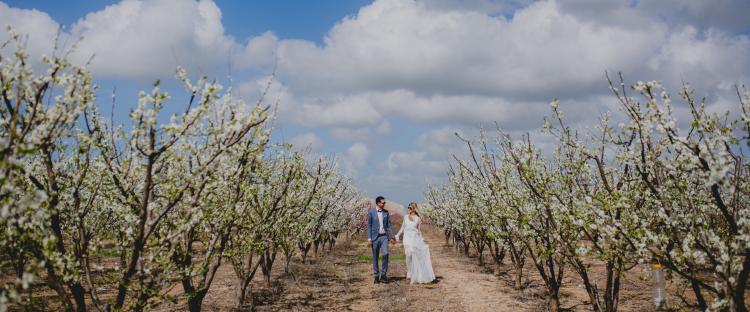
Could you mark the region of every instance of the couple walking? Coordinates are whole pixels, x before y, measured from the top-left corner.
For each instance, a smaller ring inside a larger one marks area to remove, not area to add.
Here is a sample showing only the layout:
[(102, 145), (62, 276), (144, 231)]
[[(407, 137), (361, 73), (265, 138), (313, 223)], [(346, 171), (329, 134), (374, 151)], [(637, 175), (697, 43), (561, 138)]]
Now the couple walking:
[[(404, 251), (406, 258), (407, 272), (406, 276), (413, 283), (429, 283), (435, 279), (430, 257), (429, 246), (424, 242), (420, 230), (420, 224), (421, 220), (417, 211), (416, 203), (409, 203), (407, 216), (403, 218), (403, 223), (398, 233), (393, 237), (389, 213), (385, 208), (385, 197), (379, 196), (376, 200), (376, 209), (370, 209), (368, 213), (368, 243), (372, 248), (372, 259), (375, 283), (387, 283), (388, 253), (388, 244), (399, 240), (399, 236), (403, 236)], [(382, 255), (382, 270), (378, 265), (378, 255)]]

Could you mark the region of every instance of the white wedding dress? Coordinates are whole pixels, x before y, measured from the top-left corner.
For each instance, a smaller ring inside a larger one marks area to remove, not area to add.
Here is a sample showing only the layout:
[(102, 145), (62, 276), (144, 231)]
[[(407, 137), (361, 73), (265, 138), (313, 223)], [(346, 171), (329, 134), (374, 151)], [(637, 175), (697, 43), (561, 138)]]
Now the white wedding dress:
[(420, 219), (416, 216), (412, 216), (413, 220), (409, 220), (409, 216), (405, 216), (401, 228), (396, 236), (398, 238), (403, 232), (403, 243), (407, 267), (407, 278), (411, 279), (411, 283), (429, 283), (435, 280), (435, 276), (433, 271), (429, 247), (424, 241), (419, 228)]

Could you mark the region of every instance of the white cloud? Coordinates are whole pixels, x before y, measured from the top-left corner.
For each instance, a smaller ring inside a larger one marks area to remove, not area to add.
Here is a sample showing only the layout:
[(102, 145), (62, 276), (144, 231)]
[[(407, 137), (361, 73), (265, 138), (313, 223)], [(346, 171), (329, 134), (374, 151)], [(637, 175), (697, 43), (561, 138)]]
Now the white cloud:
[(421, 173), (414, 176), (435, 175), (444, 173), (446, 163), (442, 161), (430, 160), (427, 153), (422, 151), (412, 151), (408, 152), (391, 152), (385, 163), (388, 170), (393, 172), (398, 171), (402, 173)]
[(372, 127), (334, 127), (330, 128), (330, 133), (332, 137), (338, 140), (349, 141), (370, 141), (374, 139), (387, 136), (391, 133), (392, 129), (390, 122), (387, 120), (383, 120), (378, 126), (373, 129)]
[(308, 149), (312, 152), (318, 152), (323, 145), (323, 141), (315, 134), (310, 132), (296, 136), (289, 139), (289, 143), (291, 143), (294, 148), (302, 150)]
[[(748, 80), (750, 69), (750, 38), (729, 32), (750, 26), (745, 18), (749, 5), (738, 0), (702, 1), (668, 0), (677, 10), (669, 11), (658, 1), (629, 2), (580, 0), (539, 2), (478, 0), (465, 1), (447, 0), (425, 1), (379, 0), (362, 8), (357, 15), (343, 19), (328, 32), (322, 45), (295, 39), (281, 40), (269, 31), (241, 42), (225, 34), (219, 9), (213, 1), (165, 0), (142, 1), (126, 0), (81, 18), (62, 35), (72, 38), (84, 36), (76, 55), (81, 61), (96, 53), (92, 68), (97, 75), (146, 79), (171, 76), (177, 64), (187, 65), (191, 73), (222, 71), (230, 57), (238, 68), (269, 68), (279, 55), (279, 95), (283, 95), (280, 110), (283, 120), (307, 127), (366, 128), (388, 130), (385, 120), (396, 116), (423, 123), (446, 122), (470, 123), (498, 121), (505, 127), (530, 129), (537, 126), (540, 113), (546, 111), (546, 105), (554, 96), (563, 100), (582, 100), (608, 93), (603, 77), (604, 70), (623, 71), (628, 79), (639, 80), (663, 79), (672, 90), (682, 81), (688, 81), (700, 91), (711, 93), (713, 88)], [(13, 9), (0, 4), (0, 17), (31, 35), (29, 43), (31, 51), (49, 50), (58, 26), (47, 14), (38, 11)], [(715, 23), (701, 22), (693, 17), (705, 11)]]
[(330, 129), (331, 136), (338, 140), (349, 141), (366, 141), (372, 139), (372, 132), (369, 127), (353, 128), (336, 127)]
[(431, 10), (454, 11), (474, 11), (489, 14), (497, 14), (514, 8), (523, 1), (508, 1), (486, 0), (431, 0), (429, 1), (421, 1), (425, 6)]
[[(288, 109), (290, 120), (307, 127), (332, 127), (336, 129), (353, 129), (371, 127), (376, 127), (380, 134), (388, 134), (393, 129), (386, 118), (399, 117), (422, 123), (456, 122), (468, 124), (500, 122), (510, 128), (528, 127), (530, 121), (539, 126), (541, 121), (540, 114), (548, 112), (547, 101), (510, 101), (503, 98), (478, 95), (443, 95), (421, 96), (409, 90), (392, 90), (394, 91), (356, 93), (336, 97), (332, 99), (318, 97), (306, 98), (295, 95), (290, 95), (283, 103)], [(364, 137), (364, 131), (351, 134), (357, 137)], [(333, 131), (341, 134), (340, 130)], [(336, 137), (345, 137), (343, 134)]]
[(5, 26), (11, 26), (19, 34), (28, 36), (26, 41), (26, 48), (28, 53), (35, 56), (50, 55), (54, 52), (54, 43), (58, 32), (59, 26), (48, 14), (37, 10), (28, 10), (13, 8), (0, 1), (0, 28), (0, 42), (3, 43), (9, 39)]
[[(431, 182), (440, 181), (447, 171), (449, 162), (453, 161), (452, 155), (463, 157), (468, 156), (467, 146), (462, 139), (477, 140), (479, 132), (477, 127), (465, 129), (454, 127), (442, 127), (424, 132), (416, 138), (413, 150), (391, 152), (382, 164), (383, 170), (380, 174), (381, 179), (395, 183), (405, 183), (410, 185), (423, 187), (425, 182)], [(461, 136), (462, 140), (456, 136), (457, 132)]]
[(470, 135), (464, 130), (458, 128), (448, 127), (443, 127), (429, 131), (418, 136), (416, 140), (416, 147), (421, 151), (425, 152), (433, 157), (441, 157), (441, 159), (446, 160), (450, 158), (452, 154), (463, 155), (466, 149), (466, 144), (455, 134), (459, 134), (462, 139), (474, 139), (476, 135), (473, 130)]
[[(89, 69), (99, 78), (109, 77), (152, 80), (172, 77), (177, 65), (186, 67), (190, 73), (212, 75), (227, 73), (227, 65), (230, 60), (239, 68), (262, 67), (272, 63), (276, 39), (272, 33), (266, 33), (249, 40), (247, 44), (240, 44), (233, 38), (225, 34), (221, 19), (221, 11), (213, 1), (169, 0), (142, 1), (138, 0), (126, 0), (91, 13), (77, 21), (62, 34), (65, 39), (71, 40), (82, 39), (72, 54), (72, 60), (82, 64), (95, 55)], [(52, 52), (52, 46), (58, 26), (47, 14), (32, 10), (18, 10), (0, 3), (0, 15), (3, 21), (18, 28), (19, 32), (29, 34), (29, 49), (33, 56)], [(5, 34), (0, 34), (0, 39), (4, 38)]]
[(370, 155), (369, 149), (366, 144), (362, 143), (355, 143), (348, 148), (346, 152), (346, 156), (349, 161), (356, 167), (361, 167), (365, 166)]
[[(66, 43), (80, 36), (85, 37), (74, 57), (83, 60), (96, 53), (92, 68), (99, 79), (108, 77), (148, 79), (171, 76), (177, 64), (187, 65), (191, 73), (223, 73), (230, 58), (237, 71), (252, 69), (267, 73), (278, 56), (277, 78), (266, 95), (267, 104), (280, 99), (278, 121), (309, 128), (327, 128), (333, 138), (354, 143), (342, 152), (343, 163), (353, 172), (369, 168), (368, 161), (383, 170), (364, 179), (392, 191), (418, 191), (427, 179), (444, 175), (446, 155), (466, 148), (452, 133), (463, 130), (466, 137), (476, 137), (479, 122), (491, 130), (495, 121), (505, 130), (515, 134), (537, 130), (552, 98), (560, 98), (562, 108), (572, 125), (583, 128), (593, 126), (601, 113), (619, 108), (607, 89), (604, 73), (622, 71), (628, 80), (662, 80), (675, 95), (682, 80), (697, 88), (697, 97), (707, 96), (710, 110), (736, 109), (732, 85), (750, 80), (749, 3), (745, 0), (651, 0), (629, 1), (571, 0), (530, 1), (526, 0), (378, 0), (360, 9), (356, 15), (344, 18), (328, 32), (322, 43), (293, 39), (280, 39), (271, 32), (239, 40), (227, 35), (221, 21), (221, 12), (213, 1), (167, 0), (126, 0), (83, 17), (61, 34)], [(51, 54), (58, 23), (41, 11), (13, 9), (0, 2), (0, 21), (14, 25), (20, 32), (29, 34), (28, 47), (32, 55)], [(403, 132), (426, 131), (415, 139), (414, 148), (379, 149), (371, 153), (365, 142)], [(251, 77), (234, 90), (252, 102), (264, 92), (268, 77)], [(291, 140), (320, 148), (322, 139), (310, 132)], [(551, 143), (540, 137), (543, 148)], [(8, 36), (0, 31), (0, 41)], [(680, 115), (685, 108), (675, 107)]]
[(653, 45), (665, 36), (666, 28), (656, 23), (647, 29), (600, 28), (560, 11), (555, 2), (536, 3), (516, 13), (512, 20), (473, 11), (430, 10), (428, 6), (416, 1), (381, 0), (361, 9), (357, 17), (344, 20), (329, 31), (324, 48), (298, 42), (280, 42), (279, 53), (283, 76), (294, 89), (307, 93), (334, 92), (355, 92), (378, 90), (407, 89), (420, 94), (485, 94), (508, 97), (550, 97), (552, 91), (558, 96), (568, 93), (570, 89), (590, 88), (601, 81), (604, 68), (627, 68), (644, 60), (658, 48)]
[[(479, 128), (464, 128), (444, 127), (425, 132), (416, 138), (416, 144), (412, 150), (391, 152), (382, 163), (378, 172), (369, 176), (367, 181), (380, 188), (403, 194), (409, 194), (410, 198), (421, 196), (427, 185), (445, 183), (445, 177), (451, 163), (455, 162), (453, 155), (465, 160), (470, 154), (465, 140), (471, 141), (475, 152), (479, 153)], [(537, 148), (547, 151), (553, 151), (553, 138), (534, 130), (531, 134)], [(486, 140), (490, 149), (495, 149), (494, 140), (498, 134), (495, 128), (486, 129)], [(508, 133), (515, 139), (521, 139), (524, 132), (512, 131)], [(462, 139), (457, 138), (456, 133), (460, 135)]]
[(426, 183), (437, 183), (443, 180), (447, 165), (446, 161), (431, 159), (436, 155), (431, 155), (423, 151), (398, 151), (396, 152), (391, 152), (379, 168), (378, 172), (371, 175), (366, 179), (373, 187), (388, 194), (397, 194), (404, 200), (413, 201), (421, 197)]
[(688, 81), (701, 92), (747, 80), (750, 69), (750, 42), (747, 36), (735, 35), (716, 29), (700, 29), (687, 24), (666, 23), (641, 7), (618, 2), (605, 2), (585, 0), (536, 2), (518, 10), (509, 18), (494, 14), (525, 2), (475, 1), (464, 3), (451, 0), (431, 1), (378, 0), (360, 10), (358, 15), (343, 20), (329, 31), (322, 46), (303, 40), (271, 40), (278, 44), (279, 76), (295, 99), (284, 103), (293, 108), (290, 120), (307, 127), (362, 128), (381, 126), (380, 130), (387, 130), (385, 120), (395, 116), (422, 123), (449, 122), (469, 124), (498, 122), (506, 129), (532, 129), (538, 127), (542, 115), (548, 112), (547, 104), (552, 98), (587, 103), (608, 94), (603, 72), (623, 71), (629, 80), (664, 80), (671, 90), (676, 90), (681, 81)]
[(377, 132), (382, 135), (389, 135), (392, 131), (392, 127), (390, 123), (386, 118), (385, 120), (383, 120), (377, 128)]
[(346, 97), (348, 98), (336, 100), (332, 103), (326, 99), (316, 98), (306, 98), (300, 103), (296, 103), (298, 106), (294, 120), (307, 127), (329, 127), (333, 126), (354, 127), (358, 127), (376, 124), (382, 117), (378, 111), (368, 102), (366, 98), (358, 97)]
[(251, 38), (238, 55), (232, 60), (236, 59), (238, 64), (243, 68), (247, 67), (254, 68), (259, 68), (269, 70), (275, 59), (275, 52), (278, 41), (278, 39), (273, 32), (268, 31), (259, 36)]
[(639, 0), (636, 6), (643, 12), (649, 13), (653, 16), (657, 16), (671, 23), (679, 25), (683, 24), (687, 24), (702, 28), (718, 28), (730, 31), (745, 32), (750, 30), (750, 19), (748, 19), (748, 13), (750, 10), (750, 2), (743, 0), (716, 0), (706, 1), (684, 0)]

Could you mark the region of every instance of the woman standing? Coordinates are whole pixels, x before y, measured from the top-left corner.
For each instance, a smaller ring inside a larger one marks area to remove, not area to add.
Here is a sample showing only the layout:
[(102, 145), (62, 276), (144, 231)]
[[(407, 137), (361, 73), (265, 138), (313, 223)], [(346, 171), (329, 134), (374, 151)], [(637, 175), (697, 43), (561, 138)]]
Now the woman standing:
[(433, 270), (431, 262), (429, 247), (424, 241), (421, 234), (420, 229), (421, 220), (418, 212), (416, 203), (411, 202), (408, 206), (408, 213), (407, 217), (403, 219), (403, 223), (399, 231), (396, 235), (396, 241), (403, 233), (403, 243), (407, 267), (407, 278), (411, 279), (411, 284), (418, 283), (429, 283), (435, 280), (435, 276)]

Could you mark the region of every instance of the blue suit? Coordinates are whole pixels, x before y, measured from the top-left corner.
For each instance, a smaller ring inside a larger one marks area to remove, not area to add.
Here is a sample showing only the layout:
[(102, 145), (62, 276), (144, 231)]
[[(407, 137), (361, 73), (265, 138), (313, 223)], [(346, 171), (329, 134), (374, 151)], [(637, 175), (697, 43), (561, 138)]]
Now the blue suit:
[[(387, 276), (388, 258), (388, 243), (389, 239), (394, 239), (388, 211), (383, 209), (383, 227), (386, 233), (382, 234), (379, 234), (380, 226), (377, 209), (370, 209), (368, 212), (367, 235), (368, 240), (372, 240), (372, 255), (373, 271), (375, 278)], [(379, 275), (378, 257), (382, 253), (382, 268)]]

